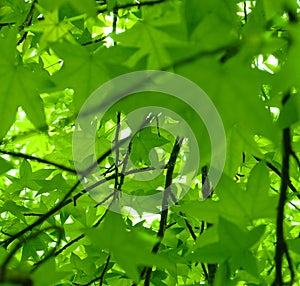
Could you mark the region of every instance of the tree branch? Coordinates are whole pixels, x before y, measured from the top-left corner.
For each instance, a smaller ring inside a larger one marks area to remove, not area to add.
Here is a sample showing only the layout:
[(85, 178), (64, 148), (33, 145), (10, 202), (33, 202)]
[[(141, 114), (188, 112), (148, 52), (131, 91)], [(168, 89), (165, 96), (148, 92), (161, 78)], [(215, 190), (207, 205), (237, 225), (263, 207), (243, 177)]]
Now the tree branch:
[(12, 156), (17, 158), (21, 158), (29, 160), (34, 161), (45, 164), (53, 166), (65, 171), (76, 174), (76, 170), (73, 169), (63, 165), (53, 162), (37, 157), (23, 153), (16, 152), (3, 150), (0, 149), (0, 153), (6, 155)]
[[(276, 237), (277, 239), (276, 243), (275, 260), (275, 266), (276, 272), (275, 279), (272, 286), (279, 286), (283, 285), (282, 268), (283, 256), (285, 253), (290, 267), (291, 279), (290, 285), (292, 285), (294, 277), (293, 272), (294, 274), (291, 261), (284, 236), (284, 207), (286, 202), (287, 196), (287, 189), (290, 181), (289, 176), (289, 158), (291, 154), (291, 137), (289, 128), (285, 128), (283, 131), (283, 152), (282, 161), (281, 180), (281, 184), (278, 204), (277, 209)], [(283, 104), (285, 103), (289, 96), (286, 96), (283, 100)]]
[[(165, 189), (162, 202), (162, 207), (160, 223), (159, 229), (157, 235), (158, 238), (160, 239), (159, 242), (155, 244), (152, 250), (152, 253), (156, 254), (158, 251), (162, 240), (164, 236), (165, 229), (166, 229), (168, 213), (168, 199), (170, 195), (171, 191), (171, 186), (173, 178), (173, 174), (175, 165), (183, 140), (182, 138), (176, 138), (176, 140), (174, 146), (172, 150), (168, 164), (165, 184)], [(144, 284), (144, 286), (149, 286), (150, 284), (151, 277), (152, 271), (152, 267), (146, 267), (145, 273), (146, 273)]]

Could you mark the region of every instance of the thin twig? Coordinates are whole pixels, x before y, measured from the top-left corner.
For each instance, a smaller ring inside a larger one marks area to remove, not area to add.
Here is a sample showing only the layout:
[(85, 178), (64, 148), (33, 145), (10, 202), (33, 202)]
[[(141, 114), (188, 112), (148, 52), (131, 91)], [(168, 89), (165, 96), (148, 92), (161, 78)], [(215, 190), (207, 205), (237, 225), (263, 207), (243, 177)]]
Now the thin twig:
[(119, 172), (118, 168), (119, 164), (119, 157), (120, 153), (119, 146), (119, 142), (120, 126), (121, 114), (119, 111), (117, 114), (117, 121), (115, 137), (115, 152), (116, 156), (115, 161), (115, 175), (114, 192), (114, 199), (116, 199), (118, 194), (118, 187), (119, 183), (118, 178), (119, 180), (118, 172)]
[[(133, 3), (129, 3), (121, 5), (118, 5), (113, 8), (116, 10), (130, 8), (134, 7), (149, 6), (161, 3), (166, 2), (166, 0), (159, 0), (155, 1), (147, 1), (136, 3), (138, 2)], [(98, 13), (103, 13), (108, 11), (108, 8), (106, 7), (104, 8), (102, 8), (98, 9)]]
[(99, 286), (102, 286), (103, 284), (104, 277), (108, 267), (110, 260), (110, 256), (109, 254), (106, 260), (106, 262), (102, 271), (100, 275), (90, 281), (85, 284), (73, 283), (73, 285), (80, 286), (87, 286), (91, 285), (96, 282), (99, 281)]
[(300, 161), (296, 154), (293, 150), (291, 150), (291, 154), (292, 156), (295, 160), (297, 164), (299, 169), (300, 169)]
[(85, 46), (98, 43), (104, 41), (107, 37), (108, 36), (104, 36), (102, 37), (101, 37), (97, 39), (93, 39), (89, 41), (85, 42), (80, 45)]
[[(34, 11), (35, 9), (35, 5), (37, 2), (37, 0), (34, 0), (31, 5), (30, 9), (25, 20), (24, 21), (19, 27), (19, 31), (21, 31), (30, 26), (32, 22), (33, 18)], [(17, 45), (21, 44), (26, 38), (28, 33), (26, 30), (18, 42)]]
[(44, 214), (32, 213), (23, 213), (24, 216), (38, 216), (39, 217), (43, 215)]
[(244, 1), (243, 6), (244, 16), (244, 20), (246, 24), (248, 21), (247, 9), (247, 5), (246, 1)]
[(102, 286), (103, 285), (104, 277), (108, 268), (108, 267), (110, 260), (111, 256), (109, 255), (107, 258), (105, 265), (101, 274), (99, 278), (99, 286)]
[(69, 242), (57, 251), (55, 252), (54, 256), (57, 256), (64, 251), (69, 247), (78, 241), (85, 237), (85, 234), (83, 234), (79, 236)]
[(76, 174), (76, 170), (73, 169), (68, 167), (51, 161), (37, 157), (23, 153), (18, 152), (8, 151), (0, 149), (0, 153), (6, 155), (12, 156), (13, 157), (25, 159), (38, 162), (41, 163), (53, 166), (65, 171)]
[[(269, 168), (280, 177), (282, 178), (282, 174), (274, 165), (269, 162), (266, 162), (267, 167)], [(296, 195), (300, 200), (300, 194), (297, 194), (298, 192), (296, 188), (292, 183), (290, 179), (288, 177), (288, 186), (292, 191), (292, 192), (296, 193)], [(255, 156), (253, 156), (256, 161), (261, 162), (259, 161), (263, 160)]]
[[(296, 205), (293, 203), (289, 201), (288, 203), (297, 210), (300, 211), (300, 208)], [(279, 194), (279, 191), (277, 190), (272, 186), (270, 186), (271, 189), (278, 194)]]

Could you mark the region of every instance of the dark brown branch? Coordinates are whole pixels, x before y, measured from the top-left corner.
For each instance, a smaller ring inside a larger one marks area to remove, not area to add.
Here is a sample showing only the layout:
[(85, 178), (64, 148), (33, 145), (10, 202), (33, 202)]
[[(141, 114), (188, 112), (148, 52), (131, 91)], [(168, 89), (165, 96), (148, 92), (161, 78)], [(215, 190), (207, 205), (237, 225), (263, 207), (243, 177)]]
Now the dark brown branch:
[[(282, 267), (283, 259), (284, 253), (289, 261), (289, 267), (291, 275), (291, 281), (290, 285), (294, 284), (293, 283), (293, 275), (294, 271), (292, 265), (284, 236), (284, 208), (287, 198), (287, 189), (290, 181), (289, 174), (289, 158), (291, 154), (291, 136), (289, 127), (283, 130), (283, 152), (282, 161), (281, 180), (281, 184), (278, 204), (277, 209), (276, 237), (277, 241), (276, 240), (275, 263), (275, 268), (276, 270), (275, 279), (272, 286), (280, 286), (284, 284), (282, 274)], [(283, 104), (285, 103), (288, 97), (288, 96), (283, 99)]]
[[(176, 140), (174, 146), (172, 150), (168, 164), (165, 184), (165, 189), (162, 202), (162, 207), (160, 223), (159, 229), (157, 235), (157, 236), (160, 240), (154, 246), (152, 250), (152, 253), (156, 254), (158, 251), (162, 240), (164, 236), (165, 229), (166, 229), (168, 213), (168, 199), (170, 195), (171, 191), (171, 186), (173, 178), (173, 174), (175, 165), (183, 140), (182, 138), (176, 138)], [(150, 284), (152, 272), (152, 267), (146, 267), (145, 272), (146, 276), (145, 277), (144, 286), (149, 286)]]
[(0, 153), (6, 155), (12, 156), (17, 158), (21, 158), (29, 160), (34, 161), (45, 164), (53, 166), (65, 171), (76, 174), (76, 170), (73, 169), (63, 165), (53, 162), (37, 157), (23, 153), (9, 151), (3, 150), (0, 149)]

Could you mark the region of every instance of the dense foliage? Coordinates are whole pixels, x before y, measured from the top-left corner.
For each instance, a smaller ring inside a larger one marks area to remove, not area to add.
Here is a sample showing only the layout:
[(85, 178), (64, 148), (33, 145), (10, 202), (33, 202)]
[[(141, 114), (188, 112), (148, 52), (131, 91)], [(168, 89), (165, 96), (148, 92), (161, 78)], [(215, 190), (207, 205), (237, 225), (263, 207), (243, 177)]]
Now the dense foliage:
[[(299, 285), (300, 250), (299, 157), (300, 68), (299, 55), (300, 46), (299, 3), (295, 0), (226, 1), (178, 0), (135, 1), (130, 0), (0, 0), (0, 216), (0, 285), (115, 285)], [(221, 179), (215, 187), (210, 181), (208, 170), (213, 152), (206, 126), (190, 105), (163, 93), (146, 91), (128, 97), (112, 106), (101, 119), (91, 118), (90, 123), (94, 129), (98, 174), (95, 170), (85, 134), (81, 134), (84, 123), (75, 124), (79, 111), (92, 92), (104, 83), (120, 75), (139, 70), (160, 70), (172, 72), (190, 79), (204, 90), (217, 108), (226, 131), (226, 155), (226, 160)], [(109, 210), (125, 195), (146, 196), (144, 204), (117, 212)], [(159, 106), (171, 112), (152, 113), (146, 108), (144, 114), (130, 119), (130, 113), (147, 106)], [(182, 136), (183, 121), (189, 126), (197, 143), (196, 150), (191, 145), (192, 139)], [(200, 163), (192, 170), (184, 167), (199, 150), (201, 157)], [(72, 152), (83, 154), (77, 163), (90, 167), (81, 172), (76, 168)], [(151, 201), (151, 194), (163, 193), (163, 200), (157, 205)], [(82, 136), (82, 144), (73, 143), (74, 132)], [(157, 174), (152, 166), (153, 161), (161, 167)], [(181, 200), (177, 199), (187, 186), (188, 190)], [(134, 125), (142, 129), (134, 134)], [(148, 207), (154, 204), (156, 214)]]

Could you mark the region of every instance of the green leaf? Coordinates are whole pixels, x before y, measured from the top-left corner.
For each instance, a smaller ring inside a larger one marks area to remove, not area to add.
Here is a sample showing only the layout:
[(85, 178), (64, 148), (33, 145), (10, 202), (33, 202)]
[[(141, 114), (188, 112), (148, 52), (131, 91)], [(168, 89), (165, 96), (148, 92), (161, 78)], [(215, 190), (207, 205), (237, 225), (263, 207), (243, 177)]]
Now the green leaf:
[(300, 238), (297, 238), (293, 239), (288, 239), (286, 242), (289, 250), (290, 250), (298, 254), (300, 254)]
[(130, 155), (130, 157), (133, 163), (137, 166), (152, 166), (151, 162), (149, 158), (151, 150), (155, 148), (156, 147), (160, 147), (164, 145), (169, 142), (168, 140), (163, 137), (158, 135), (157, 133), (153, 133), (151, 127), (147, 127), (142, 130), (136, 135), (133, 137), (132, 144), (132, 151)]
[[(138, 266), (152, 266), (154, 265), (160, 268), (172, 270), (174, 271), (174, 266), (172, 262), (150, 252), (152, 248), (157, 241), (145, 233), (133, 231), (128, 232), (126, 229), (125, 223), (120, 215), (113, 212), (109, 212), (105, 219), (105, 221), (99, 229), (88, 229), (87, 234), (93, 244), (98, 245), (112, 253), (117, 262), (126, 272), (130, 277), (136, 281), (139, 281), (139, 275)], [(134, 260), (128, 260), (128, 257), (134, 257)]]
[(251, 171), (247, 186), (247, 191), (244, 205), (246, 210), (248, 214), (251, 219), (258, 219), (262, 217), (271, 218), (275, 218), (276, 209), (277, 203), (277, 199), (275, 196), (271, 197), (268, 193), (270, 188), (269, 171), (265, 163), (260, 161)]
[(30, 164), (27, 160), (23, 160), (23, 161), (20, 167), (20, 178), (22, 179), (26, 179), (26, 180), (31, 178), (32, 173), (32, 169)]
[(226, 260), (226, 262), (220, 264), (218, 268), (217, 269), (216, 274), (214, 280), (214, 286), (223, 286), (225, 282), (227, 284), (225, 285), (230, 285), (230, 273), (229, 264)]
[(42, 100), (39, 95), (41, 91), (49, 88), (52, 84), (45, 71), (43, 71), (36, 66), (28, 66), (17, 63), (19, 62), (15, 45), (16, 39), (14, 31), (12, 32), (5, 38), (0, 38), (0, 51), (3, 55), (0, 59), (0, 76), (2, 79), (2, 83), (0, 87), (0, 121), (3, 123), (0, 131), (0, 139), (4, 137), (15, 120), (16, 113), (19, 106), (23, 108), (31, 122), (40, 130), (45, 131), (47, 128)]
[[(250, 231), (246, 230), (242, 230), (241, 228), (225, 219), (220, 217), (219, 221), (217, 225), (218, 233), (219, 238), (218, 242), (213, 243), (196, 249), (193, 253), (188, 255), (186, 258), (192, 261), (198, 261), (210, 263), (221, 263), (231, 258), (241, 255), (246, 251), (250, 249), (260, 238), (263, 234), (265, 230), (265, 226), (259, 226)], [(242, 265), (240, 264), (235, 265), (235, 269)]]
[(7, 161), (4, 159), (0, 157), (0, 175), (7, 172), (8, 171), (13, 168), (12, 164)]
[[(165, 48), (166, 45), (170, 45), (172, 43), (177, 43), (176, 39), (171, 36), (167, 33), (160, 29), (162, 27), (157, 27), (150, 22), (146, 21), (139, 21), (129, 30), (124, 33), (115, 36), (114, 38), (122, 43), (122, 45), (132, 47), (138, 47), (139, 51), (134, 54), (134, 57), (131, 58), (131, 64), (136, 65), (138, 61), (146, 56), (148, 57), (147, 66), (148, 69), (154, 69), (161, 68), (165, 66), (170, 62), (168, 54)], [(160, 39), (159, 41), (156, 39)]]
[(50, 12), (44, 9), (40, 6), (38, 6), (40, 11), (44, 16), (44, 20), (38, 22), (30, 27), (30, 31), (38, 33), (42, 33), (40, 40), (40, 44), (42, 48), (47, 47), (50, 43), (54, 43), (59, 41), (63, 39), (67, 39), (69, 41), (75, 43), (70, 31), (74, 26), (66, 19), (60, 22), (58, 9)]
[(108, 12), (114, 11), (113, 10), (113, 9), (117, 3), (117, 0), (107, 0), (107, 8)]
[[(110, 67), (114, 61), (121, 62), (127, 57), (127, 53), (131, 53), (133, 49), (122, 49), (121, 47), (117, 47), (108, 49), (104, 47), (95, 52), (91, 52), (88, 47), (84, 47), (68, 44), (58, 44), (53, 47), (54, 51), (63, 59), (64, 63), (60, 71), (55, 74), (53, 78), (59, 87), (64, 88), (71, 88), (75, 90), (74, 103), (76, 110), (79, 111), (81, 106), (92, 92), (102, 84), (110, 79), (110, 76), (114, 77), (115, 76), (122, 72), (119, 65), (119, 70), (115, 70)], [(120, 50), (124, 52), (120, 55)]]
[(287, 128), (299, 121), (299, 117), (300, 105), (299, 95), (295, 95), (291, 97), (290, 97), (284, 105), (282, 111), (281, 111), (278, 119), (278, 123), (281, 129)]
[[(64, 272), (66, 271), (61, 271), (56, 267), (55, 258), (51, 258), (44, 263), (34, 272), (33, 276), (34, 284), (37, 285), (42, 285), (49, 286), (54, 284), (57, 283), (71, 274), (72, 273)], [(47, 275), (44, 274), (47, 273)]]
[(23, 212), (28, 212), (28, 208), (18, 205), (15, 202), (11, 201), (6, 201), (3, 206), (2, 208), (2, 212), (4, 211), (8, 211), (15, 216), (24, 222), (26, 222), (25, 218), (23, 214)]

